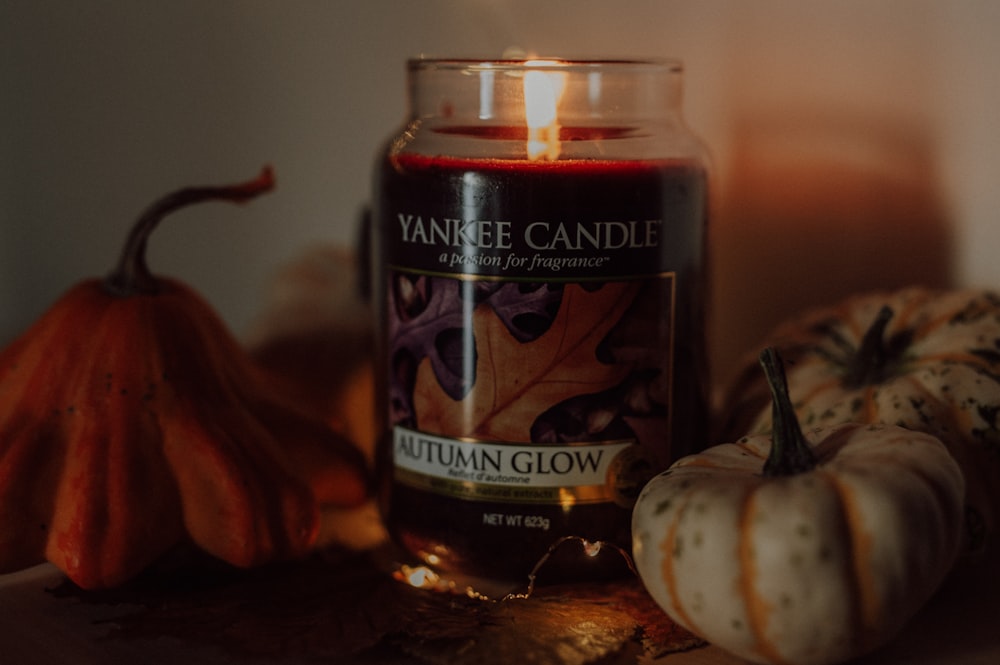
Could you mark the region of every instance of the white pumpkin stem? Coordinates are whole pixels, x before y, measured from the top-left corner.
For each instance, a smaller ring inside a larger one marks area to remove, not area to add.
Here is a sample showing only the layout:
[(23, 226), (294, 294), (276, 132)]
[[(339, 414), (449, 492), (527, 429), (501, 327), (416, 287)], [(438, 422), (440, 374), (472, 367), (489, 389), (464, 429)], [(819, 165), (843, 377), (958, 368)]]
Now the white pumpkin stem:
[(817, 461), (816, 456), (801, 430), (790, 396), (783, 362), (777, 351), (772, 347), (767, 347), (760, 355), (759, 361), (764, 370), (772, 396), (772, 446), (762, 472), (765, 477), (787, 476), (805, 472), (815, 468)]
[(158, 282), (149, 270), (146, 261), (146, 248), (147, 240), (162, 218), (177, 209), (208, 200), (224, 200), (241, 203), (274, 188), (274, 178), (272, 169), (266, 166), (255, 179), (240, 184), (224, 186), (191, 187), (178, 190), (155, 201), (140, 217), (133, 226), (125, 244), (116, 267), (104, 280), (105, 289), (114, 296), (125, 297), (140, 294), (153, 294), (159, 291)]

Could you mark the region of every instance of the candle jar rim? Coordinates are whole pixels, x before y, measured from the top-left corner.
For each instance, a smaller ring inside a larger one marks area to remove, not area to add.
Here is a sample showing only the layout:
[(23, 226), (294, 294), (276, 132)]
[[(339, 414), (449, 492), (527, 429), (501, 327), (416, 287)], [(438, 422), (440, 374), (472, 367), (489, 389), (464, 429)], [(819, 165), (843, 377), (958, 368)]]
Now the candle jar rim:
[(544, 143), (548, 155), (558, 154), (567, 159), (701, 154), (700, 146), (688, 145), (694, 136), (685, 130), (681, 110), (683, 68), (678, 58), (572, 60), (568, 59), (505, 58), (488, 60), (469, 58), (435, 58), (424, 55), (407, 60), (408, 91), (408, 129), (395, 149), (427, 150), (457, 156), (520, 155), (529, 141), (518, 130), (527, 127), (526, 87), (531, 76), (545, 75), (542, 97), (555, 106), (555, 123), (551, 121), (543, 144), (535, 132), (531, 150), (541, 150)]
[(549, 57), (489, 58), (456, 58), (425, 56), (418, 56), (407, 59), (408, 69), (412, 72), (424, 70), (505, 71), (511, 72), (528, 70), (574, 72), (584, 72), (607, 69), (613, 69), (621, 71), (655, 71), (671, 73), (683, 73), (683, 62), (679, 58), (661, 57), (617, 59), (613, 58), (563, 58)]

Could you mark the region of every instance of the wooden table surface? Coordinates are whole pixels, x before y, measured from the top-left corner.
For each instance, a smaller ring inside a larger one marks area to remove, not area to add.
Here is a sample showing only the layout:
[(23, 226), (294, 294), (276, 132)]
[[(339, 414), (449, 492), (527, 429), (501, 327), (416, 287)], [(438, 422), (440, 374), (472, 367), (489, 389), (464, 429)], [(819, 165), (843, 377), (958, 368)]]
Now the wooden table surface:
[[(204, 639), (187, 640), (175, 630), (168, 636), (145, 635), (124, 639), (113, 631), (118, 619), (135, 610), (127, 604), (90, 603), (51, 592), (63, 579), (51, 565), (43, 565), (0, 577), (0, 664), (7, 665), (234, 665), (265, 663), (295, 665), (301, 663), (346, 662), (330, 654), (259, 655), (249, 658), (221, 645), (206, 644)], [(877, 653), (857, 661), (857, 665), (996, 665), (1000, 662), (1000, 575), (993, 567), (958, 570), (926, 608), (915, 618), (895, 641)], [(655, 662), (665, 665), (739, 665), (744, 662), (714, 647), (707, 646), (659, 657)]]

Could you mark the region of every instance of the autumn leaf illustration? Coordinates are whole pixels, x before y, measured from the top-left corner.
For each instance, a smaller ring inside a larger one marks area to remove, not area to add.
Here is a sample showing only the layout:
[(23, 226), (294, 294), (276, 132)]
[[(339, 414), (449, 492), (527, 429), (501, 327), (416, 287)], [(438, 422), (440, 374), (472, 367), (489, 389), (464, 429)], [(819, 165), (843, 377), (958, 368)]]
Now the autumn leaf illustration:
[(472, 313), (476, 350), (476, 382), (462, 400), (451, 399), (441, 388), (429, 361), (425, 359), (418, 368), (413, 397), (418, 426), (424, 431), (447, 436), (473, 436), (478, 438), (516, 442), (530, 442), (530, 426), (537, 416), (555, 404), (575, 395), (599, 392), (619, 384), (631, 370), (628, 365), (603, 363), (598, 357), (597, 350), (601, 342), (628, 309), (640, 287), (640, 282), (611, 282), (591, 292), (576, 284), (566, 285), (558, 314), (547, 331), (535, 340), (521, 344), (511, 333), (491, 307), (481, 305)]
[(664, 308), (672, 312), (673, 292), (673, 279), (646, 280), (626, 312), (600, 344), (596, 354), (602, 362), (623, 364), (631, 368), (630, 374), (620, 383), (608, 390), (570, 397), (537, 417), (531, 427), (531, 441), (538, 443), (564, 443), (632, 439), (653, 449), (660, 447), (669, 418), (670, 393), (672, 386), (671, 357), (673, 324), (664, 325)]
[(452, 278), (393, 272), (390, 277), (391, 288), (387, 289), (388, 300), (391, 380), (389, 384), (391, 423), (414, 427), (412, 395), (418, 366), (425, 357), (429, 359), (438, 382), (451, 399), (463, 399), (475, 381), (475, 342), (471, 325), (466, 327), (467, 311), (478, 304), (487, 303), (517, 340), (523, 342), (533, 341), (548, 329), (560, 306), (563, 284), (515, 282), (469, 282)]

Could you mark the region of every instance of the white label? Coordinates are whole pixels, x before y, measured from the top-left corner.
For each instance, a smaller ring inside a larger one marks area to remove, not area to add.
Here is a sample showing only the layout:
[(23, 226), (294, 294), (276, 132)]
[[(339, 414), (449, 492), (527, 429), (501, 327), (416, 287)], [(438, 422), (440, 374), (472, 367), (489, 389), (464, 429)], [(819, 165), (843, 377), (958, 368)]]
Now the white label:
[(403, 469), (422, 476), (469, 483), (540, 488), (567, 488), (601, 486), (606, 485), (612, 463), (621, 452), (635, 444), (629, 441), (621, 441), (564, 445), (537, 445), (473, 442), (432, 435), (397, 426), (393, 431), (394, 462), (397, 469)]

